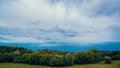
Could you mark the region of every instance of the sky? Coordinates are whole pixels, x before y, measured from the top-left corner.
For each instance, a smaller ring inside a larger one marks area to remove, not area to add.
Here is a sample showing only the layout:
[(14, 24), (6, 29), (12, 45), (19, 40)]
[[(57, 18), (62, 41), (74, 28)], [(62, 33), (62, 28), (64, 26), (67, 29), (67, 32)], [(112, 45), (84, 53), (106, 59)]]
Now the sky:
[(99, 44), (107, 42), (120, 42), (120, 0), (0, 0), (0, 42), (5, 43), (30, 43), (39, 44), (39, 46), (57, 46), (61, 44), (76, 44), (80, 46), (84, 46), (84, 44), (88, 44), (86, 45), (93, 44)]

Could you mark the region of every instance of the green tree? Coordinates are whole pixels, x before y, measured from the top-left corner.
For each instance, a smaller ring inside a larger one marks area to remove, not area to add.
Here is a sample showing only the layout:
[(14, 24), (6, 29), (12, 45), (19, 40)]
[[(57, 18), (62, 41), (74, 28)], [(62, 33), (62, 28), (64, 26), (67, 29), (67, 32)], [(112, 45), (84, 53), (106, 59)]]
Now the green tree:
[(72, 65), (74, 62), (74, 58), (72, 54), (69, 53), (65, 55), (64, 59), (65, 65)]
[(55, 56), (52, 58), (51, 59), (49, 63), (49, 65), (54, 66), (64, 66), (65, 62), (64, 64), (64, 59), (62, 55), (57, 56), (59, 55)]
[(87, 51), (85, 52), (86, 56), (86, 59), (87, 63), (94, 63), (94, 58), (95, 60), (94, 55), (95, 54), (91, 51)]
[(82, 52), (79, 52), (75, 53), (74, 57), (75, 55), (75, 61), (73, 61), (77, 64), (82, 64), (86, 62), (85, 58), (85, 54)]
[(30, 58), (28, 63), (31, 64), (39, 65), (40, 63), (41, 55), (37, 54), (32, 54), (30, 57)]
[(3, 55), (4, 54), (0, 53), (0, 62), (3, 62)]
[(102, 54), (98, 49), (94, 48), (94, 49), (87, 50), (92, 52), (94, 57), (94, 61), (92, 62), (96, 63), (100, 62), (102, 59)]
[(109, 56), (105, 56), (105, 63), (107, 64), (111, 64), (111, 58)]
[(42, 55), (40, 59), (40, 64), (45, 65), (49, 65), (49, 63), (51, 59), (53, 56), (51, 55), (46, 54), (48, 55)]
[(13, 62), (14, 58), (12, 54), (10, 53), (5, 53), (1, 55), (1, 62)]
[(31, 59), (31, 54), (23, 54), (23, 55), (16, 58), (14, 62), (27, 63), (29, 63), (30, 57)]

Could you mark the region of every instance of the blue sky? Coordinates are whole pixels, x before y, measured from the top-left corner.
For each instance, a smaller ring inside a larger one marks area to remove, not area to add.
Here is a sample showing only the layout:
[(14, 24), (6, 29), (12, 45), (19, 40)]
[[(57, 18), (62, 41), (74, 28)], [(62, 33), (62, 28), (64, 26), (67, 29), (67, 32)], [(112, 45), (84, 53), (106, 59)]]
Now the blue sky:
[[(62, 44), (78, 44), (76, 45), (83, 44), (99, 44), (107, 42), (120, 42), (120, 0), (0, 0), (0, 42), (5, 43), (31, 43), (40, 44), (37, 46), (56, 46)], [(83, 46), (85, 45), (81, 45), (79, 46)]]

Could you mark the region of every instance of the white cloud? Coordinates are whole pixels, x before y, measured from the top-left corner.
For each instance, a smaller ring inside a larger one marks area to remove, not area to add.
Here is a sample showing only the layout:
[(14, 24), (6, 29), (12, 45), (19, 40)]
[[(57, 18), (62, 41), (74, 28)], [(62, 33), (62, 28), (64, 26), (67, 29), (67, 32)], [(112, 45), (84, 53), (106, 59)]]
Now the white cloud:
[[(103, 13), (102, 15), (97, 16), (96, 13), (102, 7), (101, 4), (108, 4), (106, 3), (111, 1), (109, 0), (104, 1), (102, 0), (90, 0), (92, 1), (86, 0), (81, 1), (79, 0), (60, 0), (53, 3), (52, 1), (48, 0), (9, 0), (11, 1), (7, 1), (2, 4), (0, 10), (3, 10), (1, 11), (0, 12), (0, 22), (0, 26), (9, 28), (13, 28), (13, 29), (9, 29), (9, 32), (3, 31), (5, 33), (11, 36), (12, 34), (12, 39), (11, 37), (7, 37), (11, 39), (8, 42), (11, 40), (11, 42), (32, 42), (41, 43), (41, 41), (45, 43), (50, 42), (57, 42), (74, 43), (78, 43), (78, 44), (82, 43), (86, 43), (90, 44), (106, 42), (110, 42), (114, 41), (113, 38), (114, 37), (113, 32), (110, 28), (111, 26), (116, 25), (120, 23), (120, 21), (117, 17), (116, 14), (107, 15)], [(16, 28), (23, 32), (20, 32), (18, 31), (20, 34), (17, 35), (16, 33), (14, 29), (16, 29)], [(113, 7), (112, 7), (108, 5), (108, 7), (115, 8)], [(14, 35), (16, 35), (18, 36), (16, 38)], [(6, 40), (2, 40), (2, 42), (4, 41)], [(0, 35), (2, 35), (1, 32)], [(28, 36), (28, 38), (25, 37)], [(115, 6), (118, 7), (120, 6)], [(104, 8), (103, 11), (105, 10)], [(5, 29), (0, 29), (3, 30)], [(56, 27), (57, 25), (57, 29)], [(1, 42), (1, 38), (0, 40)]]

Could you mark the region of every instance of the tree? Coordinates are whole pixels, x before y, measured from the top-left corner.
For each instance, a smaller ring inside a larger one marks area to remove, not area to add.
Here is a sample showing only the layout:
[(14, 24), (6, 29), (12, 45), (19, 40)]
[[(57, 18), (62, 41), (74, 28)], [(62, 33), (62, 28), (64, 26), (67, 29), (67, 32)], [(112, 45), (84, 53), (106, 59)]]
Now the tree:
[(94, 53), (91, 51), (87, 51), (85, 52), (86, 56), (86, 60), (88, 64), (90, 63), (94, 63), (94, 58), (95, 60)]
[(30, 58), (28, 63), (31, 64), (39, 65), (40, 63), (41, 55), (37, 54), (32, 54), (30, 57)]
[(14, 62), (23, 63), (29, 63), (30, 57), (31, 59), (31, 54), (23, 54), (23, 55), (16, 57), (16, 60), (15, 58)]
[(18, 56), (14, 58), (13, 62), (16, 63), (22, 63), (22, 59), (21, 56)]
[(13, 62), (14, 58), (14, 56), (10, 53), (3, 53), (5, 54), (1, 54), (0, 59), (1, 57), (0, 61), (3, 62)]
[(54, 66), (56, 65), (57, 58), (55, 57), (54, 57), (50, 60), (49, 65)]
[(0, 53), (0, 62), (3, 62), (3, 55), (4, 54)]
[(77, 58), (76, 61), (77, 59), (77, 64), (86, 64), (93, 63), (94, 59), (94, 56), (92, 54), (88, 54), (83, 52), (84, 53), (79, 54), (79, 58), (78, 56)]
[(111, 58), (109, 56), (105, 56), (105, 63), (107, 64), (111, 64)]
[(40, 62), (40, 64), (45, 65), (49, 65), (49, 63), (51, 59), (53, 56), (51, 55), (46, 54), (48, 55), (41, 55)]
[(88, 63), (86, 61), (86, 57), (85, 53), (81, 52), (77, 52), (75, 55), (75, 63), (78, 64), (83, 64)]
[(94, 61), (92, 62), (96, 63), (100, 62), (102, 60), (102, 56), (101, 58), (102, 54), (98, 49), (94, 48), (94, 49), (87, 50), (92, 52), (94, 57)]
[(52, 58), (51, 59), (49, 63), (49, 65), (54, 66), (64, 66), (64, 59), (62, 55), (57, 56), (59, 55), (55, 56)]
[(72, 65), (74, 62), (74, 58), (72, 54), (69, 53), (65, 55), (64, 59), (65, 65)]
[(79, 64), (81, 63), (81, 53), (83, 53), (79, 51), (74, 54), (75, 60), (74, 58), (74, 63)]

